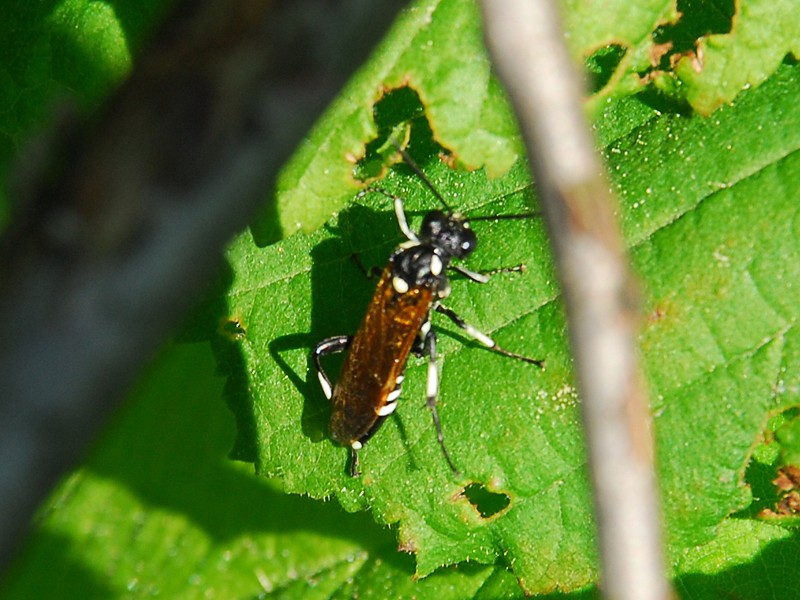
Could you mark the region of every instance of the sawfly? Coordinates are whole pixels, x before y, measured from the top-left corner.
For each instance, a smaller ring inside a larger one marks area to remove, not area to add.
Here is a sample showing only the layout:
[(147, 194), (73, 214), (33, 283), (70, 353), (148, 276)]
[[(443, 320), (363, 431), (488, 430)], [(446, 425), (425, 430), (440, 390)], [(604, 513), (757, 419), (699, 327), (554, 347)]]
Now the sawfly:
[[(479, 273), (452, 262), (467, 259), (476, 248), (477, 239), (469, 221), (528, 218), (534, 214), (492, 216), (467, 218), (455, 212), (404, 149), (394, 144), (403, 159), (444, 207), (426, 213), (418, 234), (411, 230), (405, 213), (403, 199), (381, 188), (370, 187), (360, 192), (359, 197), (371, 192), (381, 194), (392, 200), (399, 227), (407, 239), (396, 248), (382, 272), (365, 316), (355, 335), (341, 335), (322, 340), (314, 349), (313, 358), (323, 392), (332, 403), (330, 434), (334, 441), (351, 449), (350, 474), (359, 475), (359, 451), (397, 406), (409, 353), (428, 357), (426, 397), (444, 458), (454, 473), (459, 473), (446, 448), (436, 405), (439, 387), (437, 360), (437, 336), (431, 325), (432, 312), (444, 315), (471, 337), (493, 352), (543, 368), (545, 362), (503, 349), (490, 337), (465, 321), (442, 303), (451, 292), (447, 271), (454, 271), (477, 283), (486, 283), (492, 273), (523, 270), (519, 267)], [(334, 386), (320, 363), (323, 356), (344, 351), (348, 351), (338, 380)]]

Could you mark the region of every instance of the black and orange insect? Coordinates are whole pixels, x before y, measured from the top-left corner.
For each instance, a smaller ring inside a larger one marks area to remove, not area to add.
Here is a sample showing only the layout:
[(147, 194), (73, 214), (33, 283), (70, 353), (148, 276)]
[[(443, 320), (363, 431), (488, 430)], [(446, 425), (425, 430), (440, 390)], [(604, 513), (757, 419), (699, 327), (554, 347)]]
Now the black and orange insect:
[[(399, 227), (408, 240), (400, 244), (381, 273), (377, 288), (360, 327), (354, 336), (343, 335), (325, 339), (314, 348), (313, 357), (323, 392), (333, 404), (329, 430), (334, 441), (352, 449), (351, 475), (357, 476), (359, 472), (358, 452), (397, 406), (409, 353), (428, 357), (427, 404), (431, 411), (439, 443), (445, 459), (454, 473), (458, 472), (445, 446), (436, 404), (438, 392), (437, 337), (431, 326), (431, 316), (434, 311), (443, 314), (470, 336), (494, 352), (543, 367), (543, 362), (500, 348), (494, 340), (466, 322), (441, 302), (450, 294), (450, 284), (446, 271), (450, 269), (477, 283), (486, 283), (492, 274), (521, 268), (500, 269), (486, 273), (474, 272), (451, 261), (465, 259), (475, 250), (477, 239), (468, 219), (454, 212), (405, 150), (397, 146), (401, 156), (446, 209), (427, 212), (418, 234), (409, 229), (402, 198), (379, 188), (369, 188), (360, 193), (378, 192), (392, 199)], [(322, 367), (321, 356), (349, 350), (335, 387)], [(475, 217), (472, 221), (507, 218), (524, 218), (532, 215), (507, 215), (490, 217)]]

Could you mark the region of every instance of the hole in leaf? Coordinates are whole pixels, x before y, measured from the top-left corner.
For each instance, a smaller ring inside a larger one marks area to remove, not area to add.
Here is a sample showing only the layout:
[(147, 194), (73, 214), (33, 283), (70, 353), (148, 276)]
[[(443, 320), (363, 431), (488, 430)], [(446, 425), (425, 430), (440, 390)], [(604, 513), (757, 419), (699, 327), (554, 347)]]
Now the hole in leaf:
[(595, 93), (603, 89), (613, 75), (622, 59), (626, 53), (626, 48), (618, 44), (612, 44), (599, 49), (586, 59), (585, 64), (585, 68), (591, 79), (591, 92)]
[(236, 318), (222, 319), (219, 325), (219, 333), (232, 341), (240, 340), (246, 336), (246, 330), (239, 319)]
[(426, 115), (425, 108), (417, 92), (408, 85), (389, 91), (373, 106), (373, 118), (378, 131), (377, 135), (373, 140), (366, 144), (364, 157), (357, 162), (353, 170), (354, 179), (364, 182), (381, 177), (396, 154), (393, 147), (387, 143), (391, 135), (404, 125), (408, 128), (408, 144), (406, 148), (421, 165), (431, 157), (444, 153), (444, 149), (435, 141), (431, 127)]
[(762, 442), (755, 446), (745, 472), (745, 482), (749, 485), (752, 492), (752, 504), (731, 516), (737, 518), (758, 518), (776, 520), (784, 524), (797, 523), (800, 518), (800, 408), (791, 407), (771, 417), (762, 436)]
[(758, 460), (751, 460), (746, 469), (745, 480), (751, 489), (753, 497), (752, 504), (731, 516), (735, 518), (754, 518), (765, 511), (773, 509), (778, 501), (778, 491), (773, 482), (775, 478), (778, 467), (777, 463), (765, 463)]
[(732, 31), (732, 20), (735, 13), (735, 0), (678, 0), (677, 9), (681, 14), (680, 19), (675, 23), (662, 26), (656, 29), (653, 35), (654, 42), (659, 45), (670, 45), (670, 50), (663, 55), (657, 69), (666, 69), (670, 67), (670, 56), (674, 54), (683, 54), (694, 50), (699, 39), (705, 36), (713, 34), (726, 34)]
[(510, 498), (507, 494), (493, 492), (487, 489), (484, 485), (477, 483), (472, 483), (465, 487), (462, 494), (476, 509), (483, 518), (489, 518), (507, 509), (510, 504)]

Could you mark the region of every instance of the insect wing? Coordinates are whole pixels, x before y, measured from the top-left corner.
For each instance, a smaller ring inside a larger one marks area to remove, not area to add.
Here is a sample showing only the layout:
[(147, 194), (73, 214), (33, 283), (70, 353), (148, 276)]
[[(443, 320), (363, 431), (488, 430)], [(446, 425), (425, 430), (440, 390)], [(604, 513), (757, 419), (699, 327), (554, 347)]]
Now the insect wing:
[(376, 431), (383, 419), (379, 412), (386, 405), (388, 396), (398, 385), (398, 378), (403, 374), (409, 353), (431, 306), (433, 293), (429, 288), (416, 286), (403, 293), (396, 292), (392, 284), (393, 274), (391, 265), (384, 270), (363, 322), (353, 339), (332, 398), (333, 406), (330, 428), (333, 439), (344, 445), (349, 445), (354, 441), (364, 442)]

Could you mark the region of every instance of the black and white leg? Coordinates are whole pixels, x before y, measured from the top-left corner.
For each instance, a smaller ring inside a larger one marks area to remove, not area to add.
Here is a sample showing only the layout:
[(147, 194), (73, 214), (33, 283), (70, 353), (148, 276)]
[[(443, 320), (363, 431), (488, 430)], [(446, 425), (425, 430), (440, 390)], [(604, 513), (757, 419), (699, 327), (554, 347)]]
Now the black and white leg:
[(465, 321), (452, 310), (440, 304), (436, 304), (433, 309), (446, 316), (456, 325), (464, 331), (468, 335), (492, 351), (507, 357), (514, 358), (544, 368), (544, 361), (539, 359), (535, 359), (509, 351), (501, 347), (490, 337)]
[(481, 272), (473, 271), (461, 265), (449, 265), (449, 268), (468, 278), (472, 281), (478, 283), (487, 283), (492, 276), (499, 273), (518, 272), (524, 272), (526, 269), (525, 265), (521, 264), (510, 267), (505, 267)]
[(423, 324), (424, 340), (424, 350), (428, 357), (428, 367), (426, 391), (426, 395), (427, 405), (431, 412), (435, 427), (439, 444), (443, 454), (449, 466), (454, 474), (458, 475), (459, 471), (455, 466), (446, 448), (441, 425), (436, 405), (438, 395), (439, 383), (436, 348), (437, 340), (436, 335), (431, 326), (430, 319)]
[(359, 197), (362, 196), (368, 192), (374, 192), (382, 194), (392, 200), (395, 213), (399, 226), (404, 235), (411, 241), (416, 243), (420, 242), (417, 236), (410, 228), (404, 210), (403, 199), (381, 188), (375, 187), (370, 187), (359, 193)]
[(361, 474), (360, 467), (360, 463), (358, 455), (358, 451), (362, 448), (351, 447), (350, 452), (351, 456), (350, 469), (350, 476), (356, 478)]
[(352, 336), (343, 335), (345, 336), (337, 336), (325, 339), (316, 345), (313, 352), (313, 357), (319, 381), (326, 398), (330, 400), (333, 394), (333, 387), (331, 382), (321, 365), (321, 357), (332, 354), (344, 351), (348, 349), (352, 340)]
[[(352, 341), (352, 336), (343, 335), (325, 339), (316, 345), (313, 352), (313, 357), (319, 381), (324, 394), (328, 400), (331, 400), (333, 395), (333, 387), (331, 382), (321, 365), (321, 357), (331, 354), (342, 352), (348, 349)], [(361, 442), (354, 442), (351, 448), (351, 465), (350, 470), (351, 476), (356, 477), (359, 473), (359, 466), (358, 451), (361, 447)]]

